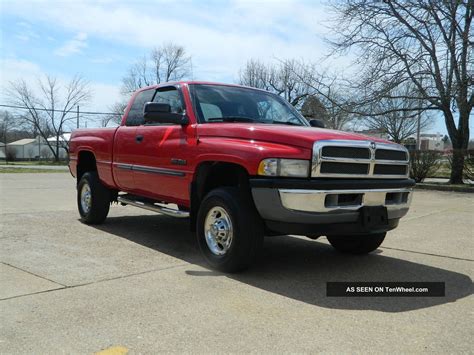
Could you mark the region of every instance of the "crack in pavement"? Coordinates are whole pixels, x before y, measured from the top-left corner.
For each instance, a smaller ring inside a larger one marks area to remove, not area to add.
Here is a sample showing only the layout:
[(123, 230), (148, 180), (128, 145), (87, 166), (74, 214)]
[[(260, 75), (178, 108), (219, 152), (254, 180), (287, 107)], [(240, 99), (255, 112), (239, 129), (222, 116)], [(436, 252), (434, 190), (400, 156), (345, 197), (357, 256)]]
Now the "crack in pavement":
[(386, 247), (382, 246), (381, 249), (386, 249), (399, 251), (404, 252), (419, 254), (424, 255), (432, 256), (457, 260), (474, 262), (474, 260), (470, 259), (455, 257), (451, 256), (428, 253), (410, 250), (404, 249), (395, 248), (391, 247)]
[[(123, 275), (115, 277), (107, 278), (85, 283), (74, 285), (68, 286), (63, 284), (63, 287), (30, 293), (28, 294), (18, 295), (0, 299), (0, 301), (4, 301), (18, 298), (40, 294), (69, 289), (92, 285), (105, 282), (117, 280), (144, 274), (155, 272), (163, 271), (177, 268), (189, 265), (189, 263), (182, 263), (184, 264), (175, 265), (167, 267), (143, 271), (131, 274)], [(16, 267), (2, 262), (4, 264), (15, 268), (19, 270), (24, 271), (33, 275), (39, 277), (57, 284), (62, 285), (62, 284), (55, 282)]]
[(49, 279), (45, 277), (34, 273), (29, 271), (13, 265), (2, 261), (1, 263), (8, 266), (21, 271), (27, 273), (31, 275), (45, 280), (50, 282), (54, 283), (63, 287), (67, 287), (67, 285), (62, 284), (53, 280)]

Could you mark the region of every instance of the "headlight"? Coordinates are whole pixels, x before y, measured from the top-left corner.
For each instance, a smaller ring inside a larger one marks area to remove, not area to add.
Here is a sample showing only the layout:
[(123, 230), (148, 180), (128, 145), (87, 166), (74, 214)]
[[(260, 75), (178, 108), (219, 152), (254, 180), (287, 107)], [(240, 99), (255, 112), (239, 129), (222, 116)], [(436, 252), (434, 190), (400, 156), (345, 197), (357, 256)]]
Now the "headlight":
[(258, 175), (269, 176), (296, 177), (309, 177), (309, 169), (310, 163), (308, 160), (292, 159), (285, 159), (269, 158), (261, 161), (258, 168)]

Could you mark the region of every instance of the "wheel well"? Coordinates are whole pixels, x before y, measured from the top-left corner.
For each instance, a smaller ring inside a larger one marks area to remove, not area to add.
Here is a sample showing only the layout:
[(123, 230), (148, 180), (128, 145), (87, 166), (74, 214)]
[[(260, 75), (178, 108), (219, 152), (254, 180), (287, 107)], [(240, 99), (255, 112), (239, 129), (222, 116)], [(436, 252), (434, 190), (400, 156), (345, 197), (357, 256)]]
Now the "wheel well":
[(97, 171), (96, 159), (93, 153), (88, 151), (83, 151), (78, 154), (77, 176), (77, 181), (80, 181), (81, 178), (84, 173), (92, 171)]
[(197, 168), (195, 178), (191, 186), (191, 227), (194, 231), (197, 213), (200, 204), (208, 192), (216, 188), (226, 186), (235, 186), (241, 188), (243, 192), (250, 192), (248, 181), (248, 171), (242, 166), (234, 163), (220, 162), (203, 162)]
[(232, 163), (216, 162), (208, 162), (200, 165), (197, 169), (196, 179), (195, 179), (197, 191), (197, 196), (201, 201), (208, 192), (218, 187), (227, 186), (240, 186), (238, 187), (248, 188), (248, 174), (245, 168), (240, 165)]

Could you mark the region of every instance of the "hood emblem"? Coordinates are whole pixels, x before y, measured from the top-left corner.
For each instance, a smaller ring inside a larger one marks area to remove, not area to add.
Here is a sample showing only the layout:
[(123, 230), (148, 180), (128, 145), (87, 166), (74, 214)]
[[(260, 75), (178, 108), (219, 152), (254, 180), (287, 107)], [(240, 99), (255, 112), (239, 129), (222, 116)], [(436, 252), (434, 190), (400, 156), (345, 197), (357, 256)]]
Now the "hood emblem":
[(373, 151), (376, 147), (376, 143), (374, 142), (370, 142), (370, 147)]

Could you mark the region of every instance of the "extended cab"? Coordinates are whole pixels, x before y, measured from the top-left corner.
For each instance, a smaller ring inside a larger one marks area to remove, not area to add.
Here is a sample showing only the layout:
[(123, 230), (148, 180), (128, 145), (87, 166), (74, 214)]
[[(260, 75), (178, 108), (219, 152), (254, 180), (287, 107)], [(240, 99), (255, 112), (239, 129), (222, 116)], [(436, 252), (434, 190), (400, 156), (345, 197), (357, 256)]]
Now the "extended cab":
[(249, 266), (258, 254), (265, 236), (284, 234), (304, 235), (313, 238), (325, 235), (333, 247), (342, 252), (359, 254), (368, 253), (379, 247), (388, 231), (396, 227), (409, 208), (414, 181), (409, 178), (409, 155), (404, 147), (387, 141), (351, 133), (318, 128), (314, 121), (309, 122), (281, 97), (262, 90), (240, 86), (200, 82), (176, 82), (144, 88), (135, 93), (128, 104), (119, 127), (74, 130), (70, 143), (70, 171), (77, 180), (77, 203), (82, 220), (90, 225), (105, 221), (112, 202), (139, 207), (180, 218), (187, 218), (205, 258), (212, 267), (229, 272), (237, 271)]

